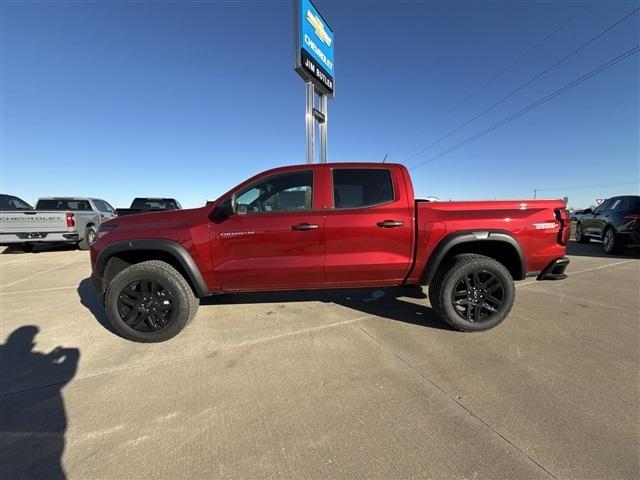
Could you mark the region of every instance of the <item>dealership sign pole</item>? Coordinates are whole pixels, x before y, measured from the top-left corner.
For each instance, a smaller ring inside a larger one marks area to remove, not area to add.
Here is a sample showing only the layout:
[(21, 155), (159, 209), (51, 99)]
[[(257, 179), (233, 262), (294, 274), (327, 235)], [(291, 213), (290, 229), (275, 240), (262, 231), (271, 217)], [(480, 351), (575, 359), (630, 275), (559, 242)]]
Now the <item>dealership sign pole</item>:
[[(294, 47), (295, 69), (305, 81), (306, 95), (306, 155), (307, 163), (315, 163), (315, 125), (319, 124), (320, 144), (319, 159), (320, 163), (326, 163), (327, 157), (328, 99), (334, 96), (334, 34), (311, 0), (294, 0)], [(318, 102), (316, 107), (316, 97)]]

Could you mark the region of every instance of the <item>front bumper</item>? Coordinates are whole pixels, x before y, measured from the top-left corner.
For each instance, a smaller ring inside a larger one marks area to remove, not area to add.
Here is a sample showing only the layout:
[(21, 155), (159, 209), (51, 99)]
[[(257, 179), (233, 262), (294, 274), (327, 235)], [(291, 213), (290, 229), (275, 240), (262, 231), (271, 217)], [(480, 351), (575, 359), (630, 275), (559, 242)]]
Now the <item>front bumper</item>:
[(569, 265), (570, 261), (568, 257), (562, 257), (552, 261), (542, 272), (538, 275), (537, 280), (561, 280), (567, 278), (568, 274), (564, 273), (567, 266)]
[(92, 272), (90, 279), (92, 284), (99, 294), (103, 295), (103, 286), (102, 277), (97, 274), (95, 273), (97, 272)]

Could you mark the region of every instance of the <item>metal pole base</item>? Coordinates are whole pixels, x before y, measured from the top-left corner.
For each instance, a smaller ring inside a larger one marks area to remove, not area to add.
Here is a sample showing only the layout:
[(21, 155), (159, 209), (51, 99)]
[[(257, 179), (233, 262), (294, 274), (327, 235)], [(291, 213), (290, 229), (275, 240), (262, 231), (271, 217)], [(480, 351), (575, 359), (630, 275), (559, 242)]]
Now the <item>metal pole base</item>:
[[(317, 90), (312, 82), (305, 83), (306, 93), (306, 113), (305, 117), (306, 133), (306, 159), (307, 163), (315, 163), (315, 126), (317, 121), (319, 126), (320, 142), (319, 163), (327, 163), (327, 157), (328, 101), (328, 96)], [(317, 93), (319, 99), (318, 108), (315, 108), (315, 99)]]

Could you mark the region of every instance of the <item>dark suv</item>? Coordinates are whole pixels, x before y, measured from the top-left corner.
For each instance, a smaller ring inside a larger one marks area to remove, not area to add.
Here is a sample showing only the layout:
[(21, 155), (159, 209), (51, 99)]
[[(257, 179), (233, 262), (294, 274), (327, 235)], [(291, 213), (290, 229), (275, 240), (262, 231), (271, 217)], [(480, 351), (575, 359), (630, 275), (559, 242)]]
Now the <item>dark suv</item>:
[(576, 242), (587, 243), (591, 239), (602, 240), (604, 251), (609, 254), (621, 253), (627, 246), (640, 246), (640, 196), (620, 196), (610, 198), (605, 201), (594, 210), (586, 209), (576, 225)]

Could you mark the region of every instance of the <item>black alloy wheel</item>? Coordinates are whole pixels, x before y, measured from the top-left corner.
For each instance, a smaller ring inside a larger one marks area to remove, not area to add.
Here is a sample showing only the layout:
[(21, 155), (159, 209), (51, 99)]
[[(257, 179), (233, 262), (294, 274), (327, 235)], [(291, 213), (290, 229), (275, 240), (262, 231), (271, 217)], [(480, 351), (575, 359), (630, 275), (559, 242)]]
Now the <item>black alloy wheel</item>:
[(500, 311), (505, 301), (505, 288), (500, 279), (494, 274), (486, 270), (482, 269), (464, 275), (459, 279), (454, 288), (452, 294), (452, 300), (454, 308), (457, 314), (463, 319), (470, 322), (480, 322), (491, 320), (492, 316)]
[(174, 295), (170, 290), (154, 280), (144, 279), (143, 280), (131, 282), (122, 289), (118, 297), (118, 313), (125, 324), (139, 332), (153, 332), (158, 331), (167, 326), (171, 321), (175, 312)]
[(482, 331), (490, 329), (501, 323), (508, 315), (515, 299), (515, 287), (513, 278), (510, 272), (503, 264), (492, 258), (477, 254), (459, 254), (443, 262), (437, 270), (433, 280), (429, 286), (429, 297), (431, 305), (437, 315), (454, 328), (461, 331)]
[(575, 237), (576, 242), (581, 243), (587, 243), (589, 242), (589, 238), (584, 235), (583, 227), (581, 223), (576, 224)]
[(108, 283), (104, 299), (107, 316), (116, 332), (129, 340), (140, 342), (162, 342), (174, 337), (189, 324), (196, 314), (199, 303), (186, 279), (172, 266), (160, 260), (148, 260), (125, 268), (114, 276)]
[(603, 240), (603, 248), (606, 254), (621, 254), (624, 248), (617, 236), (614, 228), (610, 226), (605, 229)]

